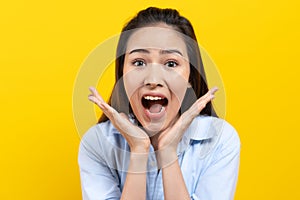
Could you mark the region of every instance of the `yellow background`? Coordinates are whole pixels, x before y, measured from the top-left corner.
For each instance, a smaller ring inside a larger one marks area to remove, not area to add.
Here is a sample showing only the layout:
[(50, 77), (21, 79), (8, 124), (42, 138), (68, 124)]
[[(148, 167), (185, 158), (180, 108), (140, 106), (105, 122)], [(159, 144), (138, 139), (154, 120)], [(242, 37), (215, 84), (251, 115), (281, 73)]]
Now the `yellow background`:
[(240, 173), (235, 200), (279, 199), (300, 199), (299, 181), (300, 177), (299, 106), (299, 28), (299, 1), (295, 0), (275, 1), (247, 0), (189, 1), (176, 0), (146, 1), (141, 0), (119, 1), (35, 1), (31, 0), (25, 1), (1, 1), (0, 6), (0, 59), (0, 80), (1, 92), (0, 102), (1, 124), (0, 155), (1, 162), (0, 199), (11, 200), (27, 199), (34, 200), (52, 200), (81, 199), (79, 172), (77, 164), (77, 152), (80, 139), (73, 121), (72, 104), (73, 85), (81, 64), (90, 52), (100, 43), (109, 37), (120, 32), (122, 25), (138, 11), (148, 6), (171, 7), (176, 8), (185, 16), (191, 20), (196, 30), (199, 41), (211, 56), (217, 65), (224, 81), (227, 99), (226, 118), (239, 132), (242, 144)]

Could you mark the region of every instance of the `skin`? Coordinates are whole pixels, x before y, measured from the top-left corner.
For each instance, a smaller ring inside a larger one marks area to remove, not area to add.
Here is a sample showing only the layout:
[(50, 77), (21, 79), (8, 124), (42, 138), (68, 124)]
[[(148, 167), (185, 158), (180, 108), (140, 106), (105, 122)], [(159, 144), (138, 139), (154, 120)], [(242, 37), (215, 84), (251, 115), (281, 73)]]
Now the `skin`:
[[(218, 88), (213, 88), (200, 98), (185, 112), (180, 116), (177, 114), (187, 88), (190, 87), (188, 80), (190, 72), (187, 51), (183, 40), (178, 33), (168, 26), (164, 24), (158, 24), (154, 27), (150, 27), (142, 28), (135, 32), (130, 38), (127, 45), (127, 52), (125, 56), (124, 69), (124, 84), (127, 96), (129, 97), (134, 114), (142, 125), (143, 129), (131, 123), (126, 115), (118, 112), (104, 101), (100, 94), (91, 86), (90, 91), (89, 100), (96, 103), (113, 124), (120, 132), (129, 144), (131, 152), (129, 168), (123, 190), (121, 199), (146, 199), (146, 177), (147, 161), (150, 145), (152, 144), (156, 151), (156, 155), (159, 166), (162, 170), (162, 175), (165, 199), (190, 199), (177, 158), (177, 147), (185, 131), (194, 119), (206, 105), (210, 101), (214, 98), (214, 94)], [(141, 101), (142, 96), (151, 92), (156, 94), (158, 93), (164, 96), (168, 99), (168, 104), (162, 117), (153, 119), (149, 118), (145, 113)], [(176, 173), (176, 179), (173, 178)]]
[[(124, 67), (124, 84), (127, 95), (130, 100), (131, 106), (135, 115), (146, 131), (149, 136), (159, 134), (174, 123), (178, 117), (178, 112), (186, 90), (189, 85), (188, 80), (190, 72), (187, 52), (185, 43), (177, 32), (171, 29), (163, 27), (147, 27), (138, 30), (131, 36), (127, 44), (127, 52), (125, 56)], [(162, 118), (158, 119), (151, 118), (145, 114), (145, 110), (141, 102), (144, 94), (162, 95), (168, 99), (168, 103), (165, 114)]]

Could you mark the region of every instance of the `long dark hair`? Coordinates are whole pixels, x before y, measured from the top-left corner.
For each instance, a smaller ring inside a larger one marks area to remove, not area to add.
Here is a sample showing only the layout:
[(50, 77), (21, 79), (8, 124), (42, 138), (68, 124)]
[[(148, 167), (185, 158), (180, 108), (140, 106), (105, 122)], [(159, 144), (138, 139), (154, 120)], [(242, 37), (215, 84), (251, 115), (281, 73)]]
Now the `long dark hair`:
[[(127, 41), (134, 32), (135, 29), (154, 26), (160, 23), (164, 23), (185, 36), (184, 38), (187, 48), (190, 65), (190, 69), (189, 82), (192, 87), (187, 89), (180, 111), (182, 113), (188, 109), (196, 100), (208, 92), (206, 77), (201, 57), (199, 48), (194, 30), (189, 20), (179, 14), (177, 10), (166, 8), (168, 9), (163, 9), (152, 7), (150, 7), (141, 11), (124, 26), (121, 32), (117, 48), (117, 55), (115, 63), (115, 84), (113, 92), (108, 103), (114, 107), (118, 112), (122, 112), (127, 114), (131, 114), (134, 116), (127, 96), (124, 87), (122, 79), (126, 48), (127, 48)], [(200, 113), (200, 115), (217, 116), (217, 115), (210, 101)], [(103, 113), (98, 122), (103, 122), (109, 120)]]

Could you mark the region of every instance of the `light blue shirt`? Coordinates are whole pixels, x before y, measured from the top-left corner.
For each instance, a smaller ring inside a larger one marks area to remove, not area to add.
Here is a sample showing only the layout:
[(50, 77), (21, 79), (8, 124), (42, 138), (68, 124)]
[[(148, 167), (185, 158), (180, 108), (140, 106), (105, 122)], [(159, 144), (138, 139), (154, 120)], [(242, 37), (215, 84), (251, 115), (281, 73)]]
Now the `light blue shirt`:
[[(237, 133), (233, 127), (225, 121), (219, 118), (204, 116), (198, 116), (193, 121), (183, 136), (177, 150), (179, 164), (191, 199), (196, 200), (232, 200), (234, 196), (238, 174), (240, 150), (240, 141)], [(129, 161), (130, 149), (127, 142), (114, 126), (109, 121), (95, 125), (89, 129), (82, 139), (79, 150), (79, 162), (83, 200), (115, 200), (120, 199), (123, 187), (125, 182)], [(164, 200), (163, 190), (162, 172), (157, 170), (155, 155), (153, 147), (151, 146), (149, 155), (147, 171), (147, 189), (146, 200)]]

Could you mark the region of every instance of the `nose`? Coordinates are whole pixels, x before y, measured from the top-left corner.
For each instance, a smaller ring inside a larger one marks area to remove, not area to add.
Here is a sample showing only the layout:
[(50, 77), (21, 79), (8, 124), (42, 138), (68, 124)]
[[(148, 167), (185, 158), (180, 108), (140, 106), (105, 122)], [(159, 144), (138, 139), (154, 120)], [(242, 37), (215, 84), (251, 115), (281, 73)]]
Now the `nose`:
[(145, 72), (147, 73), (145, 77), (144, 84), (146, 86), (150, 87), (152, 89), (158, 87), (163, 87), (165, 85), (164, 82), (164, 77), (163, 73), (162, 66), (161, 66), (157, 64), (151, 64), (153, 65), (149, 66), (147, 71)]

